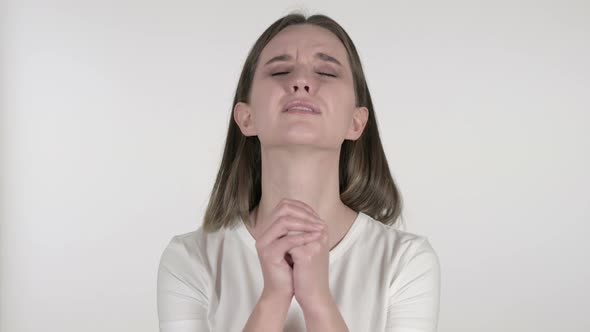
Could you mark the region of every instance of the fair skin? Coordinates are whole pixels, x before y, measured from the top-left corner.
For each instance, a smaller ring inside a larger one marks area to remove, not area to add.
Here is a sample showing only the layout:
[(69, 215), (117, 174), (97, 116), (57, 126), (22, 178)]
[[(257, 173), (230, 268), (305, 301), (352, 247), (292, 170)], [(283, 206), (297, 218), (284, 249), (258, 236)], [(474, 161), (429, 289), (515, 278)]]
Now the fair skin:
[[(308, 331), (348, 331), (330, 291), (328, 281), (329, 251), (336, 246), (349, 230), (358, 213), (347, 206), (340, 200), (338, 171), (341, 145), (345, 139), (356, 140), (361, 136), (369, 115), (367, 107), (356, 107), (352, 73), (345, 48), (338, 38), (327, 29), (311, 25), (298, 25), (285, 28), (267, 44), (260, 56), (254, 77), (249, 103), (237, 103), (234, 109), (234, 119), (245, 136), (258, 136), (261, 143), (261, 178), (262, 194), (260, 202), (249, 218), (256, 221), (255, 227), (248, 229), (262, 249), (267, 236), (270, 240), (271, 227), (282, 210), (300, 214), (303, 222), (324, 224), (325, 228), (320, 231), (319, 235), (289, 249), (293, 261), (292, 276), (293, 292), (304, 313)], [(322, 113), (314, 115), (281, 112), (286, 102), (295, 98), (303, 98), (314, 101)], [(273, 307), (284, 315), (290, 304), (290, 298), (272, 295), (278, 293), (269, 291), (264, 294), (253, 314), (263, 312), (269, 307)], [(277, 61), (265, 66), (268, 60), (283, 54), (291, 55), (292, 59)], [(319, 51), (337, 60), (341, 65), (315, 56)]]

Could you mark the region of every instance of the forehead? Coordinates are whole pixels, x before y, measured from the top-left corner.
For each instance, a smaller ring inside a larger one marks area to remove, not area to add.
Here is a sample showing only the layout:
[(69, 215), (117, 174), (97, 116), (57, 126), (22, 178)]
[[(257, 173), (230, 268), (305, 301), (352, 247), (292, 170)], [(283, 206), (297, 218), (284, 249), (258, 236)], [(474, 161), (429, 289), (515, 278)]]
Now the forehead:
[(260, 58), (263, 62), (274, 56), (287, 53), (295, 56), (299, 56), (303, 54), (311, 54), (320, 50), (338, 59), (344, 65), (347, 61), (347, 54), (344, 46), (337, 36), (327, 29), (309, 24), (303, 24), (289, 26), (277, 34), (265, 47), (261, 53)]

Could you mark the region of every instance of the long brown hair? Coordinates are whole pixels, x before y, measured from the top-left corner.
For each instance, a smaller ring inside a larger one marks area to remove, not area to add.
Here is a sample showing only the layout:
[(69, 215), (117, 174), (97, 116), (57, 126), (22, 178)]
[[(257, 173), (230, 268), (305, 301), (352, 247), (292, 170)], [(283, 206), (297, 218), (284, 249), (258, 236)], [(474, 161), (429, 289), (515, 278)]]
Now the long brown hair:
[[(232, 112), (238, 102), (249, 103), (253, 78), (261, 52), (270, 40), (286, 27), (299, 24), (312, 24), (329, 30), (338, 37), (346, 49), (351, 66), (357, 107), (364, 106), (368, 108), (369, 114), (367, 123), (361, 136), (356, 140), (344, 140), (341, 147), (339, 163), (339, 187), (341, 201), (353, 210), (362, 212), (387, 225), (394, 225), (401, 213), (402, 199), (391, 175), (378, 132), (377, 121), (369, 91), (359, 56), (351, 39), (342, 27), (332, 19), (324, 15), (318, 14), (307, 17), (298, 13), (291, 13), (277, 20), (265, 30), (252, 47), (247, 57), (240, 76), (232, 106)], [(261, 196), (261, 146), (257, 136), (244, 136), (231, 115), (221, 163), (204, 217), (203, 229), (207, 232), (214, 232), (223, 227), (234, 226), (237, 216), (241, 216), (243, 221), (253, 226), (248, 214), (259, 203)]]

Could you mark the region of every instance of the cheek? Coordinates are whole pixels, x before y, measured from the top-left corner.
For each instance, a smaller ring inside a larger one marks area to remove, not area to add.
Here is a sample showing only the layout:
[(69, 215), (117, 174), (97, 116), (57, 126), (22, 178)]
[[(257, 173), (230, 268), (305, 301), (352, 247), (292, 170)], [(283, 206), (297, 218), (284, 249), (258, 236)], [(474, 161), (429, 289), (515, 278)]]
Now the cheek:
[(259, 80), (254, 82), (252, 86), (251, 96), (251, 100), (252, 104), (257, 104), (262, 106), (270, 103), (279, 96), (280, 96), (282, 89), (281, 87), (269, 80)]
[(267, 128), (272, 127), (271, 123), (276, 116), (276, 113), (280, 111), (281, 105), (281, 100), (284, 96), (281, 91), (281, 90), (272, 84), (268, 84), (268, 82), (258, 82), (252, 87), (251, 100), (251, 104), (253, 111), (253, 119), (255, 127), (259, 130), (264, 130)]
[(342, 115), (347, 114), (349, 117), (355, 106), (355, 100), (354, 91), (348, 86), (339, 86), (333, 88), (325, 92), (330, 96), (331, 106), (332, 111), (337, 114)]

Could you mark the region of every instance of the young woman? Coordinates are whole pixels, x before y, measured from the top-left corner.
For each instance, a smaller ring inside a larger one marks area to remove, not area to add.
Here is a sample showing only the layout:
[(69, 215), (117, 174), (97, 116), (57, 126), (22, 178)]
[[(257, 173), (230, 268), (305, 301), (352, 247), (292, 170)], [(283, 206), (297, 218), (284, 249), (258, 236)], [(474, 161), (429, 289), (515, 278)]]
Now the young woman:
[(237, 88), (222, 161), (202, 225), (195, 231), (173, 237), (162, 255), (158, 273), (157, 296), (160, 330), (167, 332), (238, 331), (435, 331), (438, 321), (440, 278), (439, 259), (426, 238), (397, 228), (402, 202), (389, 170), (380, 140), (375, 113), (359, 57), (353, 43), (341, 26), (327, 16), (290, 14), (274, 22), (258, 39), (247, 57)]

